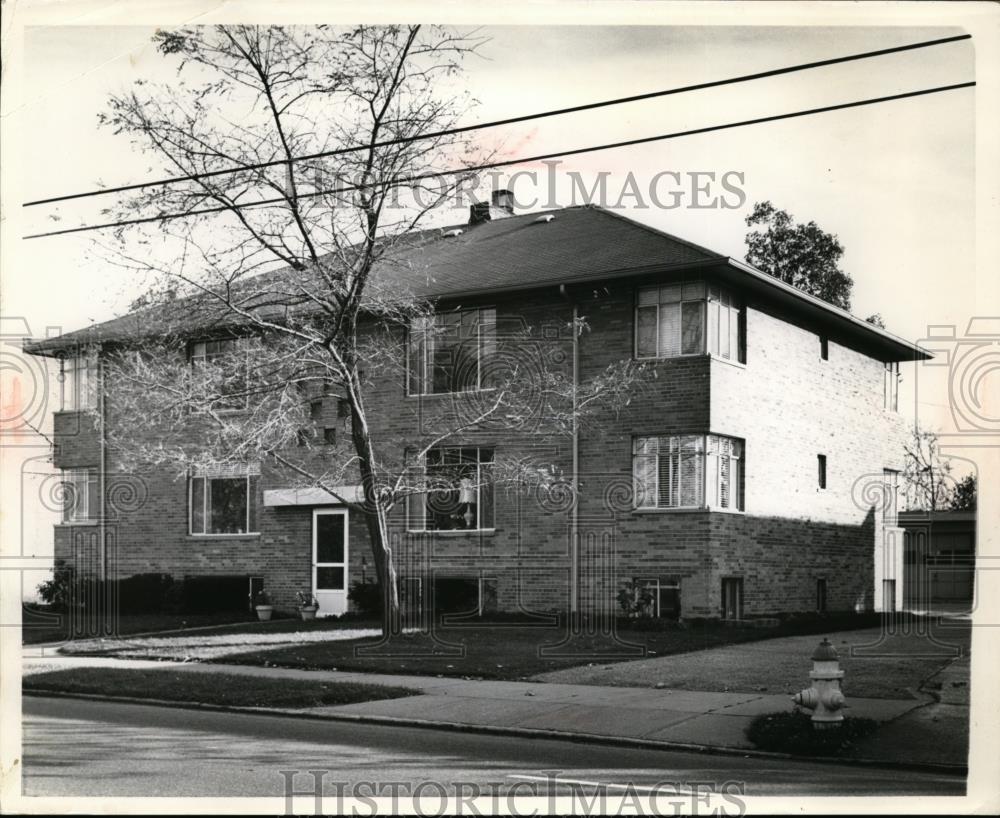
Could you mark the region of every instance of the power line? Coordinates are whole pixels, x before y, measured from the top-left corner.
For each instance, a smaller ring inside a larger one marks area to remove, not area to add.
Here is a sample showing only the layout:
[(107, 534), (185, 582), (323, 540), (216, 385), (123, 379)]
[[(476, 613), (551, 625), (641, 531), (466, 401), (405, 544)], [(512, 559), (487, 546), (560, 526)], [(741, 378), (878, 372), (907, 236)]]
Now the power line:
[[(963, 83), (955, 84), (786, 113), (630, 140), (494, 162), (443, 171), (401, 177), (390, 182), (358, 184), (300, 194), (297, 198), (307, 198), (380, 186), (399, 186), (440, 177), (539, 161), (649, 143), (653, 142), (783, 120), (933, 94), (976, 86), (975, 80)], [(286, 203), (285, 196), (250, 202), (133, 219), (27, 235), (22, 239), (32, 239), (83, 232), (107, 228), (156, 222), (201, 215)]]
[(410, 137), (402, 137), (373, 143), (314, 153), (291, 158), (260, 163), (251, 163), (235, 167), (165, 178), (158, 180), (53, 197), (26, 202), (21, 206), (28, 207), (108, 194), (135, 190), (225, 175), (244, 171), (278, 166), (411, 142), (424, 139), (436, 138), (556, 116), (646, 100), (683, 93), (762, 79), (802, 71), (971, 39), (971, 35), (965, 34), (795, 65), (744, 75), (685, 86), (540, 112), (426, 133)]

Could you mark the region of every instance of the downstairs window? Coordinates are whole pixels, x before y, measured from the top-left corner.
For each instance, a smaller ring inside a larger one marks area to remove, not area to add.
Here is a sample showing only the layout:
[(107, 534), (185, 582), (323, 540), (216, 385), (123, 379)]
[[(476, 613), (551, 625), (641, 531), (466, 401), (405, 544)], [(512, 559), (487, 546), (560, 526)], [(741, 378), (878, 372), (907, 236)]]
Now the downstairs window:
[(633, 473), (636, 508), (710, 508), (743, 511), (743, 441), (717, 435), (674, 435), (668, 436), (635, 438), (633, 452)]
[(256, 469), (217, 469), (198, 472), (189, 478), (189, 532), (193, 535), (234, 535), (257, 533), (256, 506), (256, 490), (258, 474)]

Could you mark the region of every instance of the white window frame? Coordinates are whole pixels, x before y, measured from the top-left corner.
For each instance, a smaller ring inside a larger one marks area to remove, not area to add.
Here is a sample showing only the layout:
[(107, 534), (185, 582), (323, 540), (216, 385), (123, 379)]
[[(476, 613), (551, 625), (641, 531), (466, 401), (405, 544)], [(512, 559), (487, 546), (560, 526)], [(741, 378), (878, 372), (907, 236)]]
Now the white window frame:
[[(259, 517), (253, 482), (259, 475), (259, 469), (254, 467), (248, 468), (215, 469), (195, 470), (188, 476), (188, 535), (194, 537), (237, 537), (254, 536), (259, 534)], [(195, 506), (194, 481), (202, 480), (202, 495), (200, 499), (203, 525), (207, 530), (211, 517), (209, 499), (211, 495), (209, 488), (210, 480), (241, 479), (245, 480), (246, 502), (246, 517), (243, 532), (228, 532), (194, 531), (194, 510)], [(256, 530), (251, 530), (251, 520), (256, 524)]]
[(679, 578), (664, 579), (663, 577), (638, 576), (633, 578), (633, 585), (635, 589), (635, 602), (638, 602), (640, 587), (652, 592), (653, 599), (651, 605), (650, 618), (662, 618), (661, 601), (660, 591), (664, 590), (677, 589), (679, 598), (681, 587), (681, 583)]
[(62, 411), (84, 411), (98, 408), (99, 364), (96, 352), (90, 350), (60, 359), (60, 377), (62, 384), (61, 407)]
[[(98, 518), (90, 515), (91, 492), (94, 492), (95, 498), (99, 498), (98, 471), (96, 467), (62, 469), (62, 478), (64, 498), (61, 522), (65, 524), (92, 523)], [(72, 506), (68, 503), (72, 500)]]
[[(408, 533), (463, 534), (481, 532), (489, 532), (495, 530), (496, 509), (496, 493), (494, 485), (492, 508), (493, 518), (489, 526), (483, 527), (483, 511), (482, 492), (486, 483), (492, 480), (487, 476), (487, 469), (492, 468), (496, 448), (488, 446), (441, 446), (431, 451), (450, 451), (466, 449), (476, 449), (476, 477), (474, 483), (476, 495), (476, 525), (472, 528), (462, 528), (448, 529), (428, 527), (428, 511), (427, 507), (429, 491), (408, 495), (406, 505), (406, 522)], [(424, 479), (427, 480), (427, 458), (425, 457), (422, 466)], [(483, 452), (489, 452), (490, 460), (483, 460)], [(418, 516), (420, 525), (416, 528), (413, 524)], [(464, 489), (449, 489), (449, 491), (464, 491)], [(416, 508), (413, 503), (420, 503)]]
[[(481, 391), (488, 389), (483, 383), (483, 363), (488, 355), (495, 353), (497, 342), (497, 326), (496, 309), (492, 307), (480, 307), (471, 309), (439, 313), (415, 319), (407, 329), (406, 358), (406, 392), (408, 396), (419, 396), (460, 394), (464, 392)], [(477, 374), (475, 387), (458, 391), (433, 391), (433, 340), (436, 336), (436, 326), (443, 315), (463, 315), (476, 313), (476, 354)], [(413, 373), (414, 358), (418, 356), (414, 351), (414, 343), (421, 343), (419, 358), (420, 373)], [(415, 336), (421, 336), (419, 342)]]
[[(661, 360), (708, 355), (732, 362), (745, 363), (745, 345), (743, 341), (745, 316), (745, 309), (728, 290), (702, 280), (692, 280), (663, 285), (641, 287), (637, 289), (634, 311), (634, 357), (639, 360)], [(683, 352), (684, 307), (688, 304), (700, 304), (699, 312), (701, 319), (701, 342), (698, 350)], [(643, 354), (640, 348), (640, 310), (653, 310), (656, 337), (654, 354)], [(677, 336), (676, 353), (667, 349), (662, 333), (661, 313), (665, 305), (677, 305)], [(726, 343), (723, 350), (723, 335)]]
[[(632, 466), (635, 509), (640, 511), (709, 510), (741, 513), (745, 511), (745, 495), (743, 483), (745, 471), (745, 444), (743, 440), (727, 436), (708, 433), (693, 434), (636, 436), (633, 440)], [(685, 451), (695, 456), (695, 475), (686, 483), (681, 458)], [(666, 503), (662, 503), (660, 484), (663, 457), (669, 458), (666, 463), (667, 479), (671, 485)], [(652, 464), (652, 487), (643, 483), (643, 475)], [(683, 498), (694, 488), (695, 492), (695, 503), (684, 502)], [(723, 463), (728, 471), (728, 485), (724, 486)], [(640, 466), (641, 459), (646, 461), (646, 470)], [(724, 495), (729, 498), (725, 504), (721, 501)]]

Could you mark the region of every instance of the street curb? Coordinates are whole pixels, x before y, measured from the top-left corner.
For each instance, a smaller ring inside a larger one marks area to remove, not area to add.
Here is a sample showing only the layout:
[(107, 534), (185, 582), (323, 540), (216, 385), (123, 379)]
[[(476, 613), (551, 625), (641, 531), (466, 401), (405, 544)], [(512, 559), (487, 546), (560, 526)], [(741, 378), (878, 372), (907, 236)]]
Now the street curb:
[(22, 691), (22, 696), (75, 699), (187, 709), (325, 721), (335, 721), (441, 730), (534, 739), (549, 739), (647, 749), (674, 750), (714, 755), (733, 756), (801, 762), (813, 762), (886, 769), (933, 772), (968, 776), (968, 765), (924, 762), (896, 762), (879, 759), (795, 755), (787, 753), (658, 740), (534, 728), (504, 727), (386, 716), (326, 713), (320, 714), (288, 709), (247, 707), (167, 700), (68, 692), (55, 690), (35, 689)]

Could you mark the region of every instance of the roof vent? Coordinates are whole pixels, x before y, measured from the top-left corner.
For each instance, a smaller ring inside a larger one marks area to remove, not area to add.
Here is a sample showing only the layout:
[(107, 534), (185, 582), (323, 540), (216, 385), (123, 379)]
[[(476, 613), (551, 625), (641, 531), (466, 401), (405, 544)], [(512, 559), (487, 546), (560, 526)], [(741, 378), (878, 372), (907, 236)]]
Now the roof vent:
[(555, 218), (553, 214), (542, 214), (535, 219), (533, 223), (547, 223), (551, 221)]
[(443, 232), (443, 237), (456, 237), (461, 235), (464, 231), (460, 228), (455, 228)]

